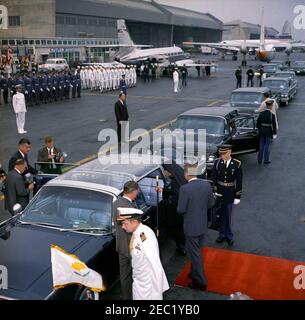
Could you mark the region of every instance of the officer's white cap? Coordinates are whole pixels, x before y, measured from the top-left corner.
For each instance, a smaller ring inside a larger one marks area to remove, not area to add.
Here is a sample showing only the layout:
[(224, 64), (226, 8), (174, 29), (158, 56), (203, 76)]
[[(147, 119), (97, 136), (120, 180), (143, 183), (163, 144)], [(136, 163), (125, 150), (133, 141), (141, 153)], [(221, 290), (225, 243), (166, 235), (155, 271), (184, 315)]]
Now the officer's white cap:
[(143, 213), (143, 211), (135, 208), (130, 208), (120, 207), (116, 210), (118, 210), (119, 215), (117, 218), (117, 220), (121, 221), (129, 219), (136, 218), (140, 217)]

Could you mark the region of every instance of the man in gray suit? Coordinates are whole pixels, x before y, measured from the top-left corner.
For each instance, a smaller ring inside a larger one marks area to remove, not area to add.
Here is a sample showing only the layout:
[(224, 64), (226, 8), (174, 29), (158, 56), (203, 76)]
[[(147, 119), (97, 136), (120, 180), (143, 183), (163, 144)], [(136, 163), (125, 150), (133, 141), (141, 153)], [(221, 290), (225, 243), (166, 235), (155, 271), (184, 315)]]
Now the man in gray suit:
[(26, 162), (22, 159), (18, 159), (15, 164), (14, 169), (9, 172), (5, 181), (5, 209), (8, 210), (13, 215), (13, 206), (18, 202), (22, 207), (22, 211), (26, 207), (29, 202), (30, 193), (34, 187), (34, 183), (30, 184), (26, 187), (23, 175), (26, 169)]
[(118, 198), (113, 205), (113, 221), (115, 226), (116, 232), (116, 250), (119, 255), (120, 275), (120, 279), (122, 294), (124, 300), (132, 300), (132, 268), (131, 263), (130, 246), (131, 234), (129, 234), (124, 230), (122, 228), (121, 224), (117, 220), (119, 213), (117, 209), (121, 207), (122, 208), (133, 208), (137, 205), (133, 202), (137, 197), (137, 195), (139, 188), (138, 184), (134, 181), (129, 181), (124, 184), (123, 196)]
[(193, 164), (186, 164), (184, 168), (184, 175), (188, 183), (180, 187), (178, 207), (177, 209), (180, 214), (183, 214), (184, 222), (184, 231), (186, 238), (186, 250), (191, 260), (191, 270), (189, 274), (189, 277), (192, 281), (189, 287), (193, 289), (206, 290), (207, 286), (203, 263), (202, 262), (201, 248), (207, 229), (207, 217), (208, 209), (214, 205), (214, 198), (210, 184), (206, 180), (197, 179), (197, 165)]

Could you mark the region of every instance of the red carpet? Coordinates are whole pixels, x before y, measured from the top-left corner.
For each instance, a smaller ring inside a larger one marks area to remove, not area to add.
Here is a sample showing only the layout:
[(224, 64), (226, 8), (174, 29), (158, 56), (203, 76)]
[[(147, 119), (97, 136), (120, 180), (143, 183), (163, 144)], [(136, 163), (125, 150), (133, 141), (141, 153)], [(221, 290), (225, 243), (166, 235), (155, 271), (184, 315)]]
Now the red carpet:
[[(202, 250), (204, 257), (204, 263), (208, 286), (208, 291), (221, 294), (228, 295), (235, 292), (241, 292), (247, 295), (253, 299), (264, 300), (305, 300), (305, 289), (298, 290), (294, 288), (294, 279), (299, 274), (294, 274), (294, 268), (297, 264), (305, 266), (305, 262), (299, 262), (257, 255), (212, 248), (206, 248)], [(188, 275), (190, 268), (190, 261), (184, 268), (177, 278), (176, 283), (177, 286), (187, 286), (190, 281)]]

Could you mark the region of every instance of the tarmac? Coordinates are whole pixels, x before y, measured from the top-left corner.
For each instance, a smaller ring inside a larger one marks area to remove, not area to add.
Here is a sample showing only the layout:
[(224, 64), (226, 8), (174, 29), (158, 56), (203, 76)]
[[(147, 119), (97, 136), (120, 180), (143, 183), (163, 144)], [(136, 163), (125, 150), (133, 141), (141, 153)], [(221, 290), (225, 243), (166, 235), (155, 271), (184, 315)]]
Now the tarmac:
[[(286, 107), (281, 107), (278, 114), (279, 129), (278, 136), (272, 146), (271, 165), (257, 165), (257, 153), (239, 157), (243, 167), (243, 194), (241, 202), (234, 210), (233, 229), (235, 236), (235, 245), (228, 250), (238, 251), (299, 261), (305, 261), (305, 244), (304, 240), (305, 224), (305, 194), (302, 189), (305, 179), (304, 161), (305, 157), (304, 139), (305, 117), (305, 90), (304, 92), (305, 77), (298, 77), (299, 83), (298, 96)], [(119, 92), (103, 93), (84, 91), (82, 98), (38, 106), (28, 108), (26, 123), (27, 136), (31, 141), (33, 147), (30, 156), (30, 162), (34, 164), (38, 149), (42, 147), (44, 135), (53, 135), (56, 139), (56, 145), (68, 154), (68, 162), (85, 161), (97, 153), (102, 144), (98, 140), (99, 131), (105, 128), (115, 128), (114, 105)], [(167, 124), (181, 113), (192, 108), (202, 106), (219, 106), (227, 102), (235, 85), (234, 70), (241, 62), (228, 59), (224, 61), (220, 60), (217, 73), (212, 73), (212, 77), (202, 79), (190, 78), (188, 87), (183, 88), (176, 95), (173, 91), (173, 81), (166, 78), (147, 84), (142, 83), (139, 78), (137, 88), (129, 88), (127, 101), (130, 117), (130, 128), (152, 129), (163, 124)], [(229, 297), (218, 294), (198, 292), (187, 288), (180, 288), (173, 285), (177, 276), (189, 259), (176, 255), (173, 243), (169, 241), (161, 249), (162, 260), (171, 288), (165, 295), (165, 299), (185, 300), (212, 299), (223, 300)], [(20, 137), (17, 133), (14, 114), (11, 105), (0, 105), (0, 133), (1, 139), (0, 162), (7, 169), (8, 159), (17, 149), (17, 144)], [(205, 245), (220, 248), (228, 248), (226, 244), (216, 245), (217, 234), (211, 230), (206, 237)], [(108, 299), (120, 299), (119, 285), (115, 285), (104, 298)], [(305, 54), (291, 54), (291, 60), (305, 60)], [(2, 209), (4, 201), (0, 201), (0, 212), (3, 220), (6, 216)], [(247, 63), (254, 66), (258, 63), (251, 60)], [(284, 55), (278, 54), (277, 59), (284, 59)], [(201, 59), (210, 60), (211, 58), (202, 55)]]

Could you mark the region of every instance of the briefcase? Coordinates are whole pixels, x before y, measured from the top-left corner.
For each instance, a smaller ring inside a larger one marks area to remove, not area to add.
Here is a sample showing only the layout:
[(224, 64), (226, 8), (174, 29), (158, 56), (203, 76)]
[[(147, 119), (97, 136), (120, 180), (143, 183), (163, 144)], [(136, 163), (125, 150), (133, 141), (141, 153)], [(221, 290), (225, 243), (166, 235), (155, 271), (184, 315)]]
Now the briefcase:
[(207, 225), (208, 229), (219, 231), (222, 225), (224, 220), (223, 201), (222, 197), (217, 196), (213, 196), (215, 197), (215, 203), (213, 207), (208, 210), (208, 221)]

